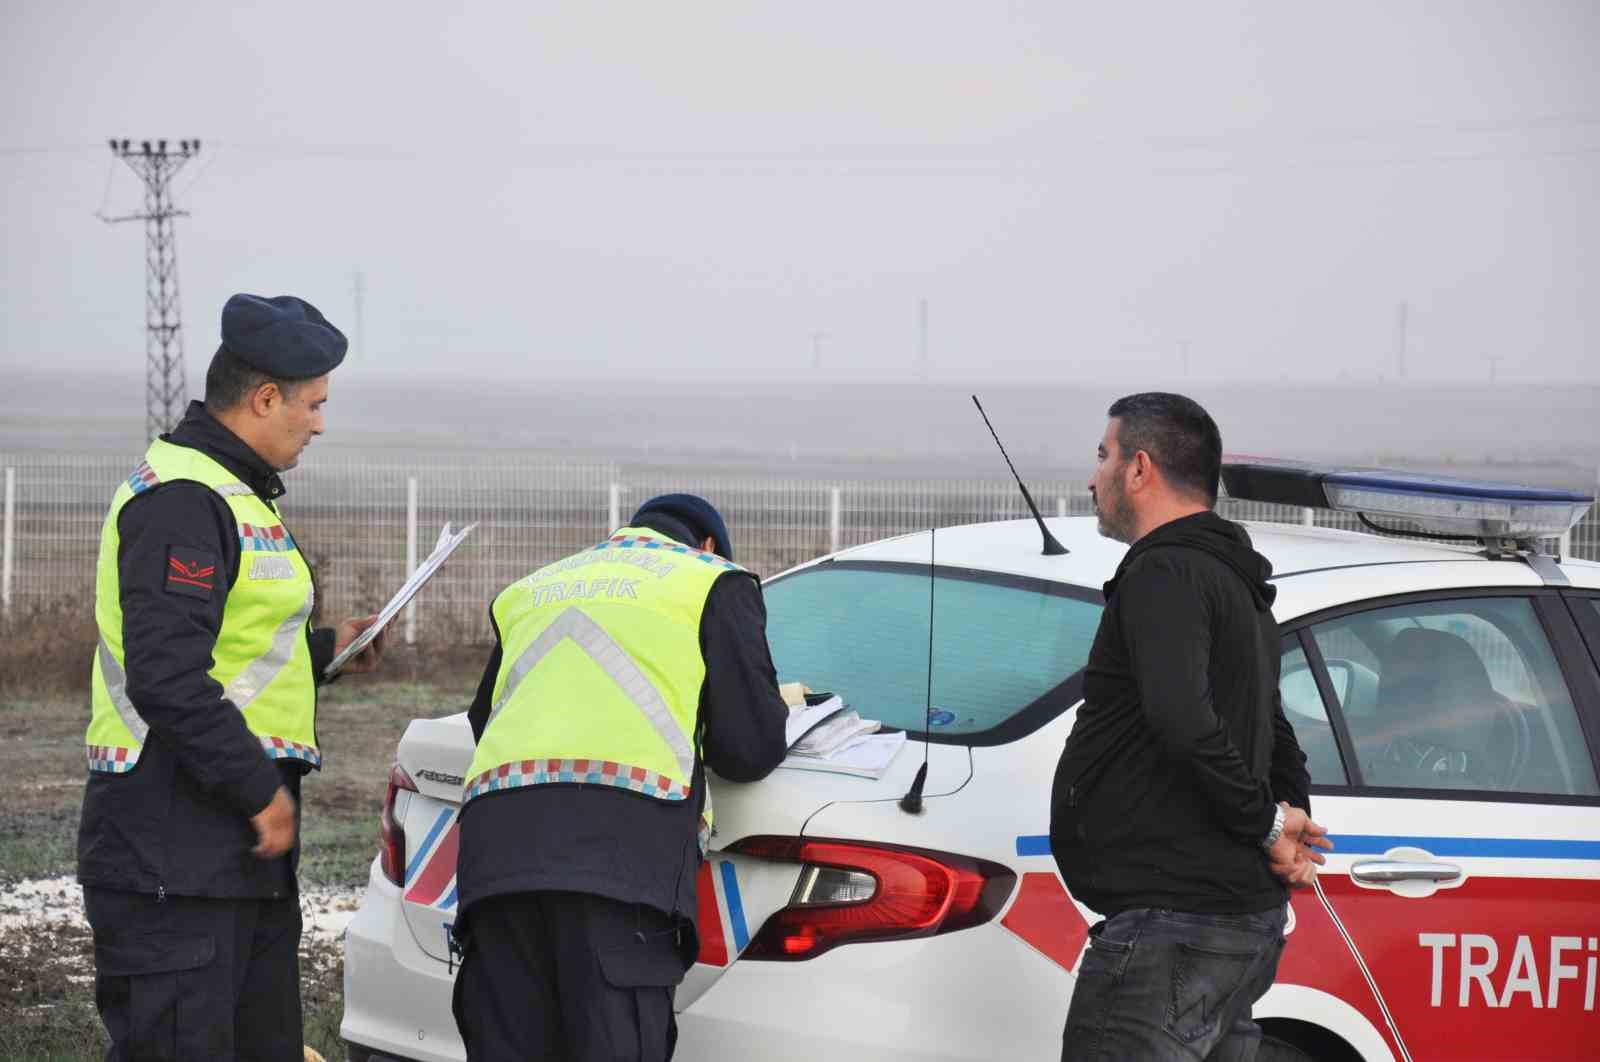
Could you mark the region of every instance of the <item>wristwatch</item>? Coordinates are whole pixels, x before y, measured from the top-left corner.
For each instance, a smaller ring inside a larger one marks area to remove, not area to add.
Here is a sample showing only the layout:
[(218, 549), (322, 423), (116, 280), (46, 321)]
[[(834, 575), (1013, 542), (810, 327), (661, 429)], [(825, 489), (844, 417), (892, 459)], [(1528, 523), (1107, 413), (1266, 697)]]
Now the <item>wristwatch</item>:
[(1269, 849), (1281, 838), (1285, 825), (1286, 817), (1284, 808), (1279, 804), (1275, 809), (1275, 814), (1272, 826), (1268, 833), (1261, 843), (1263, 848)]

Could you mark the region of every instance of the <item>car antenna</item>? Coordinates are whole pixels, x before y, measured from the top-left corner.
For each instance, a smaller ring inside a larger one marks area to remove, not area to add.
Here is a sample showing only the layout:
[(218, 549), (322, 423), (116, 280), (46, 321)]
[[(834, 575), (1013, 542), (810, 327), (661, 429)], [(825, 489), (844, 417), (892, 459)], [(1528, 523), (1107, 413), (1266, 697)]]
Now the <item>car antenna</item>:
[(920, 765), (911, 785), (899, 802), (900, 809), (910, 814), (921, 814), (923, 810), (923, 791), (927, 777), (931, 739), (931, 697), (934, 649), (934, 590), (936, 578), (935, 557), (936, 527), (930, 526), (929, 599), (929, 625), (928, 658), (923, 740), (924, 744), (924, 763)]
[(1038, 525), (1043, 537), (1043, 555), (1051, 556), (1068, 554), (1069, 550), (1058, 541), (1047, 528), (1037, 506), (1017, 473), (976, 395), (972, 394), (972, 399), (1000, 449), (1001, 453), (1017, 482), (1025, 501)]

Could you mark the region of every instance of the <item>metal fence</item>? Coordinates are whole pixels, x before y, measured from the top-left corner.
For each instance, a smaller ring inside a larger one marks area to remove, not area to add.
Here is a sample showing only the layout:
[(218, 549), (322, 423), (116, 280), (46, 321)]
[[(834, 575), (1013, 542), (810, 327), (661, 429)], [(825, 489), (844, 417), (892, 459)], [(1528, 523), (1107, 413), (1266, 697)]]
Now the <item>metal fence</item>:
[[(596, 542), (625, 521), (640, 502), (657, 493), (686, 489), (713, 498), (734, 530), (740, 562), (764, 577), (833, 550), (928, 527), (1024, 517), (1028, 514), (1014, 483), (1008, 480), (805, 479), (653, 468), (625, 468), (618, 464), (534, 458), (466, 464), (425, 460), (379, 464), (351, 457), (324, 456), (290, 475), (281, 509), (317, 572), (320, 613), (325, 620), (377, 608), (429, 550), (442, 524), (478, 522), (477, 531), (417, 600), (411, 629), (433, 641), (475, 641), (487, 636), (487, 604), (501, 588), (534, 568)], [(25, 616), (60, 602), (91, 601), (99, 534), (110, 496), (132, 467), (124, 457), (34, 453), (0, 458), (4, 479), (0, 600), (6, 616)], [(1352, 514), (1223, 499), (1218, 510), (1229, 518), (1359, 529)], [(1046, 515), (1089, 515), (1093, 508), (1081, 479), (1033, 482), (1029, 487)], [(1593, 510), (1558, 549), (1565, 555), (1600, 560), (1600, 519)]]

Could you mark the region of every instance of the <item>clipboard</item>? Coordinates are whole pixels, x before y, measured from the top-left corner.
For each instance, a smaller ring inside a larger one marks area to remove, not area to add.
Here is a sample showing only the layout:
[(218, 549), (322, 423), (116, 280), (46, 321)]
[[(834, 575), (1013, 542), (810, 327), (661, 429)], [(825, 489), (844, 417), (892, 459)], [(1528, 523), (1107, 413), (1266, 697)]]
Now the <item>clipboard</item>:
[(330, 678), (339, 672), (348, 661), (367, 647), (390, 623), (443, 565), (445, 561), (478, 525), (470, 524), (454, 532), (448, 521), (443, 527), (432, 553), (422, 562), (380, 612), (375, 623), (362, 632), (326, 666), (323, 673), (325, 678)]

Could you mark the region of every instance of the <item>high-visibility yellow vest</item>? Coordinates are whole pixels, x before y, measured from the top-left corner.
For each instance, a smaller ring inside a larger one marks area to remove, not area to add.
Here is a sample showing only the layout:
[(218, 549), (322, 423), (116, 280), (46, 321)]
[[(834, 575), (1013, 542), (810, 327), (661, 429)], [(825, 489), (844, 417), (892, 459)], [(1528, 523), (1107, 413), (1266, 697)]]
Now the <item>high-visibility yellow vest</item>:
[[(706, 669), (699, 642), (701, 616), (714, 582), (729, 570), (750, 575), (739, 566), (648, 529), (626, 527), (605, 542), (547, 566), (506, 588), (492, 605), (503, 653), (489, 714), (466, 779), (464, 801), (504, 789), (548, 783), (583, 783), (616, 786), (660, 800), (681, 801), (690, 796), (695, 761), (699, 704)], [(702, 843), (711, 823), (708, 792), (702, 817)]]
[(236, 520), (240, 544), (239, 570), (232, 586), (222, 587), (217, 573), (172, 573), (179, 581), (191, 574), (227, 593), (224, 612), (209, 672), (261, 742), (265, 755), (275, 759), (294, 758), (321, 767), (315, 732), (315, 683), (307, 635), (314, 594), (310, 570), (275, 509), (215, 460), (200, 451), (159, 440), (151, 443), (143, 462), (115, 493), (102, 530), (96, 585), (96, 617), (100, 636), (93, 666), (91, 720), (85, 737), (90, 770), (117, 774), (134, 768), (149, 728), (127, 696), (119, 565), (119, 514), (131, 499), (164, 482), (187, 480), (201, 483), (223, 498)]

